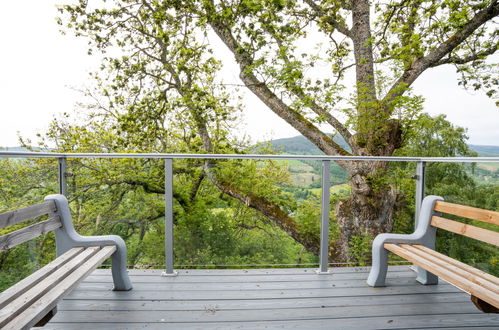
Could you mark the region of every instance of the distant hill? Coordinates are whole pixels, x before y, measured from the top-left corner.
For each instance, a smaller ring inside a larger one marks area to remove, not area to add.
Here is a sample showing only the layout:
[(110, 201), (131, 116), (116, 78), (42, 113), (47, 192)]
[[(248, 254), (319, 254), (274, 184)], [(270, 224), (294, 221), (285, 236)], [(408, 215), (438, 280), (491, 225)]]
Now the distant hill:
[(32, 147), (30, 151), (29, 149), (22, 147), (0, 147), (0, 151), (5, 151), (22, 152), (35, 151), (35, 152), (39, 151), (40, 152), (50, 152), (54, 150), (50, 149), (44, 149), (37, 147)]
[[(325, 154), (306, 138), (300, 135), (294, 137), (271, 140), (270, 144), (274, 147), (281, 150), (285, 153), (290, 154), (322, 155)], [(345, 141), (341, 136), (334, 136), (333, 140), (337, 143), (343, 148), (350, 151), (350, 148)]]
[(488, 157), (492, 157), (499, 156), (499, 146), (483, 145), (475, 145), (469, 144), (470, 148), (477, 152), (479, 156)]
[(3, 151), (27, 151), (27, 149), (23, 147), (0, 147), (0, 150)]
[[(320, 155), (324, 153), (320, 150), (306, 138), (300, 135), (294, 137), (288, 138), (276, 139), (269, 142), (274, 147), (281, 150), (285, 153), (290, 154), (305, 154)], [(492, 157), (499, 156), (499, 146), (483, 145), (477, 145), (469, 144), (470, 148), (478, 153), (479, 156), (488, 157)], [(344, 139), (340, 136), (336, 136), (332, 139), (345, 149), (350, 150), (347, 144)]]

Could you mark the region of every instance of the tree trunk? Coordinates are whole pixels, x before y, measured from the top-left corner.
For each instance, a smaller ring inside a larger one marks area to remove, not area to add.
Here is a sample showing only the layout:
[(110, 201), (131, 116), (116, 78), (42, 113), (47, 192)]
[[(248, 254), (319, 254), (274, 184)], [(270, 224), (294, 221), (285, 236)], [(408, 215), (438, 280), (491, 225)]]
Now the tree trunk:
[[(392, 231), (394, 218), (392, 218), (397, 196), (389, 189), (370, 194), (370, 199), (366, 202), (360, 201), (365, 197), (361, 194), (355, 193), (348, 199), (340, 201), (336, 206), (335, 211), (340, 231), (340, 239), (333, 245), (333, 249), (337, 262), (348, 262), (355, 261), (351, 251), (355, 246), (354, 237), (362, 237), (371, 240), (381, 233), (388, 233)], [(366, 259), (370, 259), (370, 255), (365, 255)]]
[[(351, 252), (354, 245), (354, 238), (357, 237), (371, 240), (379, 234), (392, 231), (394, 220), (394, 210), (399, 196), (388, 184), (384, 182), (383, 177), (386, 173), (388, 162), (358, 162), (351, 167), (348, 171), (351, 177), (350, 183), (351, 189), (351, 194), (349, 198), (338, 202), (335, 208), (335, 212), (340, 232), (340, 239), (331, 246), (331, 254), (335, 257), (335, 261), (342, 262), (348, 262), (355, 261)], [(365, 251), (367, 255), (363, 256), (369, 261), (370, 255), (369, 251)]]

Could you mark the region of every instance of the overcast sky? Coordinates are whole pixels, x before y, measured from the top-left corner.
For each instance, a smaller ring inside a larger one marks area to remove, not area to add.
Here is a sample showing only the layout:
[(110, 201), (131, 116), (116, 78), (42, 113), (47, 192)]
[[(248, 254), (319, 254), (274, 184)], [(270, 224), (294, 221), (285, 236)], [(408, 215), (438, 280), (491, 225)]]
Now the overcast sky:
[[(63, 112), (72, 112), (75, 104), (82, 96), (71, 88), (79, 88), (90, 83), (88, 72), (98, 69), (99, 61), (94, 57), (86, 56), (86, 40), (77, 39), (70, 34), (64, 36), (59, 33), (59, 28), (55, 22), (56, 11), (55, 4), (65, 2), (50, 0), (24, 0), (22, 1), (0, 1), (0, 61), (1, 65), (0, 78), (0, 146), (18, 146), (18, 134), (32, 139), (37, 133), (43, 133), (53, 116)], [(423, 74), (414, 85), (415, 92), (426, 97), (425, 110), (431, 114), (446, 114), (449, 120), (457, 125), (468, 128), (469, 142), (473, 144), (499, 145), (499, 110), (492, 101), (480, 92), (472, 93), (457, 86), (457, 76), (452, 67), (442, 67)], [(248, 105), (244, 112), (245, 131), (255, 142), (272, 138), (291, 137), (299, 133), (274, 114), (254, 97), (248, 96)], [(232, 61), (232, 55), (228, 55), (228, 61)]]

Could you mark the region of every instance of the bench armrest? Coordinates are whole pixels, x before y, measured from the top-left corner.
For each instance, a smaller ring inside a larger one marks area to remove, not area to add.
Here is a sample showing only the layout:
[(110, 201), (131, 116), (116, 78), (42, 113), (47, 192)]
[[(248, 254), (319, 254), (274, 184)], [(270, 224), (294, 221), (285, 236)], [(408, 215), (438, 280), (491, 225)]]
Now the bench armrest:
[[(388, 252), (384, 247), (384, 243), (405, 244), (419, 244), (432, 249), (435, 249), (436, 228), (431, 226), (431, 219), (434, 214), (434, 209), (435, 203), (444, 198), (437, 196), (427, 196), (423, 201), (420, 214), (417, 222), (416, 229), (412, 234), (390, 234), (386, 233), (378, 235), (373, 241), (372, 250), (372, 267), (367, 282), (371, 286), (384, 286), (388, 263)], [(421, 282), (429, 284), (435, 280), (433, 279), (428, 280), (427, 275), (420, 272), (419, 276)]]
[(116, 246), (116, 250), (112, 256), (112, 272), (114, 283), (114, 290), (125, 291), (132, 289), (132, 285), (128, 277), (126, 260), (127, 254), (126, 245), (123, 239), (116, 235), (90, 236), (83, 236), (77, 233), (73, 225), (72, 218), (67, 200), (65, 196), (59, 194), (55, 194), (44, 197), (46, 201), (51, 200), (55, 202), (57, 209), (54, 214), (59, 216), (62, 224), (61, 228), (56, 229), (55, 233), (56, 237), (56, 241), (57, 257), (74, 247), (83, 246), (83, 247), (94, 246), (101, 246), (112, 245)]
[(384, 233), (380, 234), (374, 239), (372, 247), (374, 251), (374, 249), (383, 248), (385, 243), (408, 244), (420, 244), (422, 236), (415, 233), (409, 234), (400, 234)]
[(443, 201), (443, 198), (439, 196), (427, 196), (423, 201), (420, 214), (417, 222), (415, 231), (411, 234), (400, 234), (384, 233), (377, 236), (373, 242), (373, 247), (383, 247), (383, 244), (387, 243), (404, 244), (413, 244), (430, 245), (434, 246), (435, 234), (435, 229), (431, 225), (431, 219), (434, 214), (434, 206), (437, 201)]

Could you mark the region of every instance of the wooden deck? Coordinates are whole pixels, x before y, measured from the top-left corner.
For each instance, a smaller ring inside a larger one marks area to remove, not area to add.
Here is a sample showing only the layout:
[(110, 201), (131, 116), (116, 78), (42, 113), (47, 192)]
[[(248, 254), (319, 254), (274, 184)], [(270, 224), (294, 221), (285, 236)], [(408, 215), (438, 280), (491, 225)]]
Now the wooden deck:
[(130, 270), (134, 290), (127, 292), (113, 292), (109, 270), (97, 270), (83, 282), (59, 304), (57, 315), (43, 329), (240, 329), (445, 329), (499, 329), (499, 314), (484, 314), (477, 310), (470, 301), (468, 295), (445, 283), (434, 286), (424, 286), (415, 282), (415, 274), (406, 266), (392, 266), (389, 271), (386, 288), (371, 288), (365, 284), (368, 268), (335, 268), (332, 275), (317, 275), (313, 269), (210, 270), (180, 270), (178, 277), (160, 277), (161, 270)]

